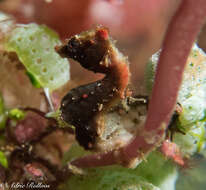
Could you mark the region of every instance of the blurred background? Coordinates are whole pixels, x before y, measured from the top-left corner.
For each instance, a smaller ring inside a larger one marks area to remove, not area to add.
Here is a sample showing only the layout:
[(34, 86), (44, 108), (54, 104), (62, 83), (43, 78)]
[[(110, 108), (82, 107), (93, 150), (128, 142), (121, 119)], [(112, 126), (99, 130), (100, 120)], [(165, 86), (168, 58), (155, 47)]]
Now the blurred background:
[[(19, 23), (38, 22), (36, 23), (45, 24), (55, 30), (59, 34), (62, 39), (68, 38), (72, 35), (79, 33), (84, 30), (87, 30), (100, 24), (108, 27), (113, 38), (117, 41), (117, 45), (124, 54), (128, 56), (131, 64), (132, 77), (132, 81), (136, 89), (141, 90), (140, 87), (142, 77), (144, 73), (144, 67), (149, 57), (160, 48), (167, 26), (179, 3), (179, 0), (155, 0), (157, 1), (149, 0), (145, 1), (139, 0), (80, 0), (76, 1), (72, 0), (15, 0), (0, 0), (0, 10), (12, 14)], [(71, 69), (73, 80), (78, 74), (78, 79), (84, 83), (95, 80), (98, 76), (84, 70), (77, 64), (72, 64)]]
[[(145, 1), (139, 0), (79, 0), (77, 1), (71, 0), (0, 0), (0, 10), (12, 14), (19, 23), (24, 23), (35, 22), (41, 24), (45, 24), (55, 30), (60, 36), (62, 40), (68, 38), (72, 35), (79, 33), (84, 30), (87, 30), (98, 25), (103, 25), (109, 28), (112, 36), (117, 41), (117, 45), (124, 54), (128, 56), (131, 64), (132, 80), (135, 89), (142, 90), (140, 88), (145, 65), (150, 57), (160, 48), (169, 22), (180, 2), (180, 0), (149, 0)], [(91, 73), (84, 70), (77, 64), (72, 64), (71, 68), (72, 76), (78, 75), (79, 80), (86, 82), (98, 78)], [(206, 49), (206, 41), (204, 33), (206, 32), (206, 26), (202, 33), (201, 32), (199, 43), (200, 47)]]
[[(71, 0), (0, 0), (0, 10), (8, 13), (14, 16), (18, 23), (23, 23), (36, 22), (40, 24), (45, 24), (55, 30), (60, 36), (62, 40), (80, 32), (84, 30), (87, 30), (98, 25), (103, 25), (109, 28), (112, 36), (117, 41), (117, 45), (124, 54), (128, 56), (131, 63), (132, 81), (136, 88), (138, 88), (140, 79), (142, 79), (144, 68), (148, 58), (160, 48), (169, 22), (180, 2), (180, 0), (149, 0), (145, 1), (139, 0), (79, 0), (77, 1)], [(93, 74), (86, 72), (77, 64), (72, 64), (72, 75), (75, 76), (79, 73), (80, 80), (93, 80)], [(206, 31), (206, 26), (200, 35), (199, 44), (203, 49), (206, 49), (206, 39), (204, 34)]]
[[(18, 23), (26, 23), (35, 22), (41, 24), (45, 24), (55, 30), (63, 40), (73, 35), (89, 29), (98, 25), (103, 25), (107, 27), (116, 43), (121, 52), (128, 57), (131, 64), (130, 67), (132, 75), (132, 79), (133, 89), (139, 94), (144, 94), (143, 79), (145, 65), (151, 56), (160, 49), (168, 25), (181, 0), (179, 0), (119, 0), (37, 0), (0, 0), (0, 10), (12, 15), (16, 19)], [(43, 111), (45, 106), (45, 101), (41, 102), (40, 99), (39, 91), (35, 89), (36, 95), (31, 105), (30, 98), (31, 92), (33, 88), (26, 77), (22, 75), (22, 71), (18, 71), (19, 74), (16, 74), (17, 71), (9, 66), (0, 66), (1, 73), (5, 73), (1, 77), (4, 81), (8, 80), (13, 81), (9, 83), (11, 87), (4, 93), (17, 94), (16, 97), (20, 97), (18, 104), (40, 107), (41, 104)], [(206, 183), (204, 179), (205, 171), (205, 161), (201, 161), (201, 166), (198, 164), (189, 170), (183, 170), (180, 178), (177, 183), (177, 189), (185, 189), (189, 190), (200, 189), (205, 189)], [(70, 88), (96, 80), (102, 77), (100, 74), (94, 74), (82, 68), (77, 64), (71, 61), (71, 77)], [(29, 87), (24, 93), (28, 91), (27, 96), (23, 97), (19, 89), (19, 94), (13, 91), (17, 90), (12, 86), (17, 86), (15, 78), (21, 78), (22, 84), (26, 83)], [(204, 27), (199, 37), (198, 42), (200, 47), (206, 50), (206, 27)], [(7, 97), (16, 98), (9, 94)], [(10, 75), (6, 75), (9, 70)], [(15, 72), (15, 77), (11, 74)], [(16, 101), (11, 99), (9, 102)], [(196, 162), (199, 162), (198, 157)]]

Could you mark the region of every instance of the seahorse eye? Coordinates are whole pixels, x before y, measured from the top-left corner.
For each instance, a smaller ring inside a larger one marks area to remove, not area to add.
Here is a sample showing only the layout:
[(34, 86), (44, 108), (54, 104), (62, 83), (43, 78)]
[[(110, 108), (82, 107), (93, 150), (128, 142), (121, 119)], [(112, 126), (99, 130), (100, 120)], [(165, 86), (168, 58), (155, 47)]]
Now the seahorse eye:
[(70, 52), (72, 54), (76, 54), (77, 53), (80, 46), (80, 43), (78, 39), (75, 38), (77, 37), (74, 37), (70, 39), (67, 46), (67, 52), (69, 53)]
[(72, 48), (76, 48), (79, 47), (80, 43), (78, 39), (75, 37), (74, 37), (70, 39), (68, 43), (68, 46)]

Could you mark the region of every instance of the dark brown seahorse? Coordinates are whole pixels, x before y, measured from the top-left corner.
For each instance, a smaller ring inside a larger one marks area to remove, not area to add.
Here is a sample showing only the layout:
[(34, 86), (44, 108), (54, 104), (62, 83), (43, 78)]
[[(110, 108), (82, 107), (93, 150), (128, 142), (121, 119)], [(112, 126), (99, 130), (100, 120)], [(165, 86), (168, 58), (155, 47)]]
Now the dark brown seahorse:
[(101, 135), (104, 130), (104, 113), (111, 109), (116, 104), (122, 99), (126, 97), (128, 83), (129, 83), (130, 74), (128, 65), (129, 65), (127, 58), (122, 55), (115, 47), (113, 41), (109, 35), (107, 29), (103, 27), (97, 27), (97, 28), (74, 36), (67, 40), (63, 45), (56, 48), (57, 51), (62, 57), (71, 58), (79, 62), (81, 66), (96, 73), (102, 73), (106, 76), (101, 80), (72, 89), (63, 99), (61, 103), (61, 116), (63, 120), (75, 127), (76, 140), (86, 149), (92, 149), (95, 142), (96, 137)]

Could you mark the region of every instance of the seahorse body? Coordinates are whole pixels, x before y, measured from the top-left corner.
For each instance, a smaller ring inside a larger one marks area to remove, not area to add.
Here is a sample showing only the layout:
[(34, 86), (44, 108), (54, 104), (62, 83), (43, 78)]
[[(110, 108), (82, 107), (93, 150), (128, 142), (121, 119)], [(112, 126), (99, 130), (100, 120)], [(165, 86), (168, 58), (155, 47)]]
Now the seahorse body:
[(129, 65), (127, 58), (125, 57), (115, 48), (113, 40), (109, 37), (107, 29), (98, 26), (96, 29), (81, 33), (72, 37), (61, 46), (57, 48), (57, 52), (63, 57), (71, 58), (79, 62), (81, 66), (96, 73), (104, 73), (105, 77), (101, 80), (72, 89), (63, 99), (61, 103), (61, 115), (62, 119), (75, 127), (76, 131), (76, 138), (81, 145), (88, 149), (92, 149), (96, 138), (102, 134), (105, 128), (104, 123), (104, 114), (120, 101), (125, 98), (127, 87), (129, 83), (130, 73), (128, 65)]

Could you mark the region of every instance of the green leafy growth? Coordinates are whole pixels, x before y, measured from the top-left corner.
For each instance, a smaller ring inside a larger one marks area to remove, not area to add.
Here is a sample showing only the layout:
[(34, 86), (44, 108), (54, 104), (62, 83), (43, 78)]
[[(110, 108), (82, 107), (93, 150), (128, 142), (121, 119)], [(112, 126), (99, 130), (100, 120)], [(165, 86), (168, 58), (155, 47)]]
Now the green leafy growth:
[[(176, 126), (182, 131), (186, 133), (185, 135), (178, 133), (175, 134), (174, 137), (175, 142), (180, 146), (182, 152), (187, 155), (191, 155), (197, 152), (201, 152), (204, 146), (205, 142), (205, 132), (206, 110), (206, 56), (204, 52), (199, 48), (195, 44), (187, 61), (186, 68), (184, 72), (182, 84), (178, 96), (178, 102), (182, 106), (182, 111), (179, 115), (176, 121)], [(149, 94), (151, 93), (154, 80), (155, 72), (159, 55), (157, 52), (152, 58), (146, 67), (145, 78), (147, 90)]]
[(0, 152), (0, 163), (3, 167), (8, 168), (8, 163), (7, 159), (5, 155), (1, 150)]
[(29, 78), (33, 86), (37, 88), (41, 88), (41, 85), (38, 81), (33, 74), (27, 71), (26, 74)]
[(108, 167), (88, 170), (88, 174), (84, 176), (73, 176), (69, 179), (67, 185), (66, 183), (66, 187), (69, 189), (82, 190), (86, 189), (93, 190), (158, 190), (160, 189), (156, 187), (141, 177), (138, 176), (133, 172), (128, 169), (119, 167), (117, 166), (113, 166), (115, 167)]
[(178, 133), (174, 134), (174, 138), (173, 138), (175, 143), (180, 146), (181, 151), (185, 156), (189, 156), (192, 155), (197, 152), (201, 153), (204, 149), (205, 139), (205, 122), (198, 122), (184, 135), (185, 134)]
[[(163, 157), (161, 153), (157, 152), (152, 152), (148, 157), (146, 162), (142, 162), (136, 169), (130, 169), (119, 166), (112, 166), (96, 168), (86, 170), (86, 175), (81, 176), (79, 175), (75, 175), (69, 178), (68, 182), (61, 187), (61, 189), (69, 189), (82, 190), (86, 189), (95, 190), (129, 190), (127, 189), (134, 190), (159, 190), (158, 187), (162, 187), (162, 185), (172, 175), (175, 176), (171, 180), (172, 185), (170, 186), (174, 187), (175, 181), (177, 176), (176, 167), (172, 162), (167, 160)], [(80, 157), (84, 155), (89, 153), (77, 144), (74, 144), (67, 154), (65, 155), (64, 162), (65, 163), (74, 159), (75, 158)], [(161, 190), (169, 190), (166, 188), (161, 188)], [(156, 171), (158, 167), (158, 172)]]
[(7, 116), (8, 118), (7, 113), (5, 109), (3, 98), (1, 94), (0, 95), (0, 129), (4, 129), (6, 125), (7, 118)]
[(66, 83), (70, 79), (69, 70), (69, 64), (67, 59), (62, 58), (57, 54), (55, 50), (55, 46), (61, 44), (57, 34), (47, 27), (43, 25), (40, 26), (36, 24), (32, 23), (32, 24), (23, 25), (19, 25), (14, 29), (12, 31), (9, 35), (5, 44), (5, 50), (10, 51), (16, 52), (20, 60), (27, 69), (27, 73), (33, 85), (37, 87), (49, 88), (50, 91), (54, 90), (60, 87)]
[[(147, 157), (147, 161), (143, 162), (138, 166), (136, 168), (134, 171), (136, 174), (137, 175), (149, 180), (147, 181), (157, 186), (160, 186), (171, 174), (176, 173), (176, 166), (171, 162), (173, 161), (168, 160), (159, 152), (153, 151), (155, 152), (149, 153), (151, 154)], [(158, 168), (158, 172), (157, 170)]]
[(189, 59), (188, 58), (186, 69), (184, 73), (183, 83), (182, 84), (181, 89), (178, 96), (178, 100), (181, 104), (183, 110), (179, 117), (179, 124), (186, 132), (196, 124), (196, 122), (202, 121), (200, 122), (205, 122), (206, 114), (206, 93), (205, 95), (206, 89), (206, 63), (205, 65), (206, 60), (206, 56), (204, 52), (196, 46), (195, 45), (192, 51), (191, 51)]
[[(178, 96), (178, 102), (182, 105), (183, 111), (179, 117), (179, 123), (182, 127), (186, 126), (185, 130), (189, 130), (190, 126), (191, 128), (195, 122), (203, 120), (206, 118), (206, 98), (205, 94), (206, 90), (206, 56), (202, 50), (195, 45), (192, 50), (188, 59), (186, 67), (183, 78), (183, 80)], [(158, 54), (153, 55), (150, 61), (147, 65), (145, 73), (145, 80), (147, 89), (150, 94), (154, 82), (155, 70), (156, 70), (159, 53)]]
[(18, 120), (16, 121), (24, 119), (25, 115), (25, 114), (26, 113), (21, 110), (16, 108), (9, 111), (9, 118), (13, 119), (14, 120)]
[(199, 89), (199, 92), (197, 89), (196, 93), (189, 97), (185, 100), (182, 103), (182, 112), (179, 117), (179, 121), (178, 121), (182, 130), (185, 132), (189, 129), (198, 121), (204, 120), (205, 116), (206, 105), (205, 104), (205, 96), (203, 93), (202, 89)]

